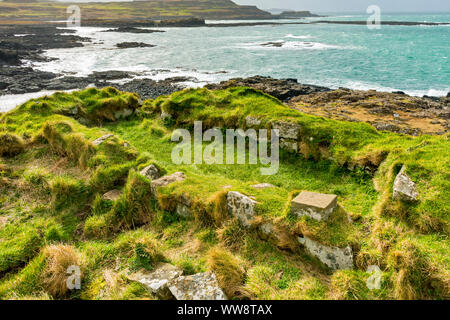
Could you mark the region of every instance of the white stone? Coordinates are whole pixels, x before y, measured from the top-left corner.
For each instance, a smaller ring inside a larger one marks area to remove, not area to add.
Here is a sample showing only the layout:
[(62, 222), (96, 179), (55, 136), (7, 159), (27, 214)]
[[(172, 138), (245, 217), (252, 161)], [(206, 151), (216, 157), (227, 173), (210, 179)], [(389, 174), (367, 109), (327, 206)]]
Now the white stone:
[(393, 189), (393, 200), (400, 200), (412, 202), (417, 201), (418, 197), (418, 192), (417, 192), (415, 184), (405, 172), (406, 168), (403, 166), (397, 176), (394, 182)]
[(352, 250), (349, 245), (344, 249), (335, 247), (331, 247), (323, 245), (318, 242), (311, 239), (305, 236), (306, 237), (298, 237), (299, 243), (304, 246), (309, 253), (317, 258), (332, 270), (353, 269), (353, 255)]
[(173, 280), (169, 285), (169, 290), (177, 300), (227, 300), (227, 297), (218, 284), (215, 274), (211, 272), (206, 272), (204, 273), (200, 273), (189, 276), (181, 276)]
[(95, 145), (99, 145), (108, 139), (114, 136), (112, 135), (114, 134), (107, 134), (97, 139), (92, 142)]
[(254, 218), (254, 208), (256, 201), (247, 196), (235, 191), (230, 191), (227, 195), (227, 202), (228, 212), (239, 220), (242, 225), (246, 227), (250, 227), (252, 222)]
[(183, 275), (183, 271), (179, 268), (170, 264), (165, 263), (161, 263), (154, 271), (148, 274), (139, 274), (129, 277), (133, 280), (137, 281), (145, 286), (149, 291), (157, 296), (161, 299), (172, 299), (173, 296), (169, 289), (169, 284), (175, 279)]

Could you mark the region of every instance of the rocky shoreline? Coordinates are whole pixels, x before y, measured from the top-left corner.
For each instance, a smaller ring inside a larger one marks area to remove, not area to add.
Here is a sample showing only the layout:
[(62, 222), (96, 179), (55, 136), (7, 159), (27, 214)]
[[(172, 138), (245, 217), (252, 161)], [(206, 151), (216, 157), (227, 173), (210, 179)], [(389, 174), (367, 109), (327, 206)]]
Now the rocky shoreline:
[[(411, 97), (401, 92), (390, 93), (371, 91), (361, 91), (342, 88), (336, 91), (326, 87), (298, 83), (297, 79), (274, 79), (266, 77), (255, 76), (245, 79), (237, 78), (205, 86), (210, 89), (223, 89), (236, 86), (248, 86), (265, 92), (279, 99), (290, 106), (303, 112), (341, 120), (368, 122), (378, 129), (414, 135), (423, 133), (432, 134), (443, 134), (450, 130), (450, 93), (445, 97)], [(82, 89), (92, 85), (99, 88), (112, 86), (122, 91), (138, 93), (142, 100), (155, 98), (161, 95), (167, 95), (184, 88), (183, 83), (197, 80), (189, 77), (173, 77), (158, 82), (147, 78), (141, 73), (112, 70), (92, 73), (84, 77), (40, 71), (28, 66), (29, 62), (40, 62), (50, 60), (43, 54), (47, 49), (80, 47), (92, 40), (72, 34), (73, 30), (59, 29), (57, 24), (38, 26), (0, 26), (0, 66), (0, 96), (30, 93), (42, 91)], [(151, 47), (155, 45), (135, 42), (124, 42), (116, 45), (120, 48)], [(124, 27), (130, 32), (142, 32), (133, 26), (115, 25), (109, 32), (121, 31)], [(143, 30), (147, 32), (159, 32), (155, 30)], [(194, 20), (188, 23), (194, 24)]]

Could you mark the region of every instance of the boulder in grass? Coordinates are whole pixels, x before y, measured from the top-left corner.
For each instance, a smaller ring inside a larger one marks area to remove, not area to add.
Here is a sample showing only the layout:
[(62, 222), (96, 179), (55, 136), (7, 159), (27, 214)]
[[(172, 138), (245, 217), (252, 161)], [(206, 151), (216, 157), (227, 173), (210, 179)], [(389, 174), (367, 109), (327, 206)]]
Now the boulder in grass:
[(405, 172), (406, 170), (405, 166), (403, 166), (394, 181), (393, 190), (393, 199), (398, 200), (410, 202), (414, 202), (418, 200), (418, 193), (415, 184), (411, 179)]
[(255, 215), (254, 208), (256, 201), (247, 196), (235, 191), (230, 191), (227, 195), (227, 205), (228, 211), (231, 215), (235, 216), (244, 227), (250, 227)]
[(122, 193), (120, 190), (115, 189), (113, 190), (109, 191), (102, 196), (103, 201), (104, 200), (115, 201), (121, 197)]
[(279, 131), (279, 137), (282, 138), (289, 139), (298, 140), (300, 136), (300, 125), (295, 123), (285, 122), (276, 122), (272, 124), (272, 129), (278, 129)]
[(299, 243), (304, 246), (309, 253), (317, 258), (324, 264), (332, 270), (353, 269), (353, 255), (352, 250), (349, 245), (345, 248), (330, 247), (322, 244), (309, 238), (305, 236), (303, 237), (298, 237)]
[(176, 172), (172, 174), (164, 176), (151, 182), (152, 190), (154, 196), (157, 196), (157, 188), (160, 187), (164, 187), (168, 185), (179, 181), (183, 181), (186, 179), (186, 175), (182, 172)]
[(157, 266), (155, 270), (150, 273), (146, 274), (136, 274), (130, 277), (131, 279), (136, 281), (144, 285), (151, 293), (155, 295), (159, 298), (163, 300), (169, 300), (174, 298), (174, 297), (169, 289), (169, 284), (175, 279), (181, 276), (184, 272), (179, 268), (167, 263), (162, 263)]
[(228, 300), (225, 294), (219, 286), (215, 274), (212, 272), (206, 272), (204, 273), (200, 273), (188, 276), (181, 276), (173, 280), (169, 285), (169, 289), (173, 296), (178, 300)]
[(160, 170), (153, 164), (151, 164), (140, 171), (140, 174), (146, 177), (151, 180), (155, 180), (160, 178), (161, 176)]

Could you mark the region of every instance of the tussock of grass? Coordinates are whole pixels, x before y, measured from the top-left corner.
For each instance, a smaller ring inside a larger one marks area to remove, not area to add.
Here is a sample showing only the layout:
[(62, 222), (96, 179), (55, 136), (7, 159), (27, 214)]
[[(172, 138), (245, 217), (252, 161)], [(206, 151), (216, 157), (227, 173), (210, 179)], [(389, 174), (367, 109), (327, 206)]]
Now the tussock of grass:
[(85, 184), (84, 181), (75, 179), (68, 176), (60, 176), (53, 179), (50, 183), (50, 188), (53, 198), (53, 203), (56, 209), (61, 209), (65, 207), (77, 206), (81, 205), (87, 201), (88, 193), (88, 189)]
[[(80, 257), (75, 248), (69, 245), (57, 244), (59, 245), (51, 245), (44, 248), (43, 254), (46, 260), (46, 265), (42, 277), (43, 286), (44, 286), (49, 294), (55, 297), (63, 297), (70, 291), (67, 284), (68, 274), (68, 267), (75, 266), (82, 268)], [(82, 272), (80, 276), (83, 276)]]
[(151, 204), (152, 196), (152, 190), (150, 181), (133, 170), (130, 170), (127, 182), (124, 188), (122, 196), (115, 202), (111, 210), (112, 220), (116, 227), (116, 228), (129, 229), (141, 225), (150, 221), (153, 215), (152, 202)]
[(208, 261), (209, 267), (216, 275), (219, 285), (224, 291), (228, 298), (238, 298), (242, 296), (243, 292), (242, 286), (245, 278), (245, 271), (243, 266), (243, 262), (222, 248), (216, 247), (209, 251), (208, 256)]
[(5, 239), (4, 241), (0, 241), (0, 275), (20, 267), (24, 265), (39, 252), (40, 247), (43, 241), (43, 235), (36, 231), (36, 229), (31, 225), (29, 226), (25, 225), (21, 226), (13, 225), (8, 225), (1, 229), (0, 230), (0, 239)]
[(0, 133), (0, 155), (3, 156), (14, 156), (22, 152), (25, 148), (25, 144), (22, 138), (17, 135), (8, 133)]

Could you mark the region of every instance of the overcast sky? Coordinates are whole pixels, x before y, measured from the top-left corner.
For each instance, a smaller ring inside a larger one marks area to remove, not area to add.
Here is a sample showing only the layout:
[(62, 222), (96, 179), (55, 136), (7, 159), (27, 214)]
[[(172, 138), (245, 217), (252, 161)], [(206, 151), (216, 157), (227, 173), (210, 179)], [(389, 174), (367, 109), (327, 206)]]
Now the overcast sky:
[(348, 12), (350, 11), (365, 12), (369, 5), (376, 5), (380, 6), (381, 10), (385, 12), (450, 12), (450, 0), (233, 0), (235, 3), (244, 4), (256, 5), (260, 8), (266, 9), (273, 8), (282, 8), (302, 10), (307, 10), (319, 12)]

